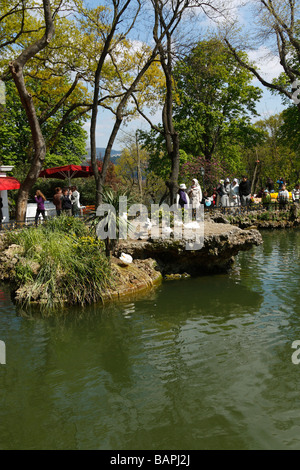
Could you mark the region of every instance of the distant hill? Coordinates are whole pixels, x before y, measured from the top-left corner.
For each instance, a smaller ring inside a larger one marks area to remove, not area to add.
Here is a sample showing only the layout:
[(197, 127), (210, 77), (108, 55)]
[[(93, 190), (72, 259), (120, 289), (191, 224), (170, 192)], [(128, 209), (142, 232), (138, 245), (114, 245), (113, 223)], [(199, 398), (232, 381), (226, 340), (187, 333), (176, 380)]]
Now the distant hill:
[[(111, 152), (111, 161), (115, 164), (116, 164), (121, 153), (121, 150), (116, 150), (112, 149)], [(97, 147), (96, 150), (97, 159), (105, 157), (104, 156), (105, 152), (105, 148)], [(90, 149), (91, 148), (87, 149), (87, 159), (90, 159)]]

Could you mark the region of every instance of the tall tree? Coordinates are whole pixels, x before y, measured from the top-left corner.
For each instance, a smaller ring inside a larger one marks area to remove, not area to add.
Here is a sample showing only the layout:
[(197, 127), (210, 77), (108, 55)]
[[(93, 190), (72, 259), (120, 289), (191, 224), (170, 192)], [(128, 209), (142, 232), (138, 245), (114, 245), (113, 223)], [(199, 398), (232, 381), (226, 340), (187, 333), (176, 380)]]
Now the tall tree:
[(46, 146), (37, 115), (32, 96), (27, 89), (24, 77), (24, 68), (31, 59), (49, 44), (54, 34), (54, 25), (50, 2), (49, 0), (43, 0), (44, 19), (45, 23), (44, 31), (42, 36), (34, 42), (30, 44), (20, 53), (18, 57), (10, 62), (9, 67), (14, 81), (27, 116), (31, 132), (34, 149), (34, 154), (29, 171), (24, 181), (21, 185), (18, 195), (17, 204), (17, 220), (24, 221), (29, 193), (39, 174), (46, 154)]
[[(128, 23), (125, 18), (131, 3), (132, 5), (132, 0), (112, 0), (112, 10), (111, 14), (106, 10), (101, 7), (92, 10), (84, 9), (82, 11), (89, 21), (89, 24), (94, 24), (94, 34), (98, 35), (102, 38), (102, 42), (100, 56), (98, 60), (94, 76), (93, 85), (94, 89), (93, 94), (93, 99), (91, 119), (90, 136), (91, 160), (94, 172), (97, 187), (96, 204), (98, 205), (101, 200), (102, 189), (105, 179), (112, 147), (115, 136), (112, 135), (108, 143), (104, 157), (101, 174), (99, 171), (96, 156), (96, 130), (100, 91), (100, 82), (105, 64), (106, 59), (108, 58), (113, 48), (120, 44), (131, 28), (140, 9), (140, 4), (138, 0), (136, 10), (133, 14), (133, 20)], [(122, 34), (116, 31), (125, 20), (125, 29)], [(115, 127), (117, 133), (118, 126), (121, 119), (120, 116), (117, 116)], [(106, 18), (111, 17), (103, 28)]]
[[(21, 3), (24, 7), (24, 23), (20, 35), (20, 11), (17, 7), (9, 10), (10, 15), (0, 18), (0, 32), (3, 38), (14, 38), (12, 45), (10, 40), (2, 42), (3, 46), (3, 53), (0, 60), (1, 74), (6, 83), (13, 78), (21, 100), (21, 105), (25, 111), (30, 135), (29, 142), (25, 146), (27, 150), (27, 160), (31, 161), (29, 172), (22, 184), (19, 193), (17, 203), (17, 220), (24, 220), (27, 197), (30, 189), (38, 176), (45, 157), (46, 151), (56, 146), (56, 150), (62, 134), (66, 134), (66, 130), (84, 119), (83, 117), (91, 108), (91, 101), (88, 96), (87, 89), (81, 83), (81, 73), (76, 73), (84, 61), (80, 58), (78, 43), (81, 43), (76, 22), (72, 14), (72, 20), (67, 19), (64, 14), (69, 7), (73, 0), (54, 0), (45, 4), (37, 3), (27, 0)], [(54, 20), (58, 29), (58, 34), (54, 37)], [(9, 62), (9, 57), (16, 55), (17, 59)], [(11, 70), (9, 75), (6, 70)], [(60, 144), (60, 155), (62, 149)]]
[[(139, 101), (134, 93), (141, 91), (138, 88), (147, 73), (153, 64), (159, 52), (159, 48), (162, 43), (167, 37), (168, 31), (174, 31), (180, 20), (180, 13), (177, 8), (173, 12), (170, 8), (170, 15), (165, 18), (163, 23), (160, 21), (159, 8), (154, 9), (153, 36), (156, 42), (152, 48), (146, 48), (146, 52), (139, 59), (139, 63), (132, 67), (131, 73), (125, 74), (126, 82), (118, 66), (118, 61), (114, 59), (112, 52), (116, 50), (116, 44), (120, 45), (120, 36), (115, 35), (116, 28), (122, 17), (126, 12), (129, 7), (129, 0), (122, 2), (114, 0), (113, 19), (110, 26), (107, 28), (108, 34), (106, 34), (102, 50), (96, 71), (94, 83), (94, 98), (91, 125), (91, 157), (95, 175), (97, 188), (97, 205), (101, 200), (101, 193), (110, 157), (111, 149), (124, 118), (128, 113), (127, 105), (132, 97), (137, 107), (139, 106)], [(99, 82), (103, 72), (105, 60), (109, 55), (121, 84), (122, 93), (114, 110), (115, 120), (113, 128), (109, 137), (103, 161), (103, 165), (101, 173), (98, 170), (95, 159), (95, 138), (96, 120), (98, 111), (100, 87)], [(133, 19), (126, 30), (126, 32), (130, 29), (138, 13), (140, 5), (138, 1)]]
[[(151, 0), (155, 14), (157, 18), (157, 27), (153, 29), (153, 37), (159, 52), (159, 58), (165, 78), (165, 87), (164, 100), (162, 112), (162, 127), (153, 125), (150, 119), (146, 117), (144, 113), (140, 112), (147, 120), (153, 129), (163, 135), (165, 142), (167, 153), (171, 164), (170, 173), (166, 183), (169, 193), (171, 204), (175, 203), (178, 186), (178, 180), (180, 164), (180, 151), (179, 135), (174, 122), (173, 110), (174, 102), (174, 65), (176, 54), (175, 34), (185, 18), (193, 9), (199, 10), (207, 16), (211, 12), (218, 15), (221, 14), (222, 6), (218, 1), (211, 0), (205, 2), (194, 0), (174, 0), (163, 2), (159, 0)], [(161, 33), (163, 32), (164, 41), (161, 40)]]

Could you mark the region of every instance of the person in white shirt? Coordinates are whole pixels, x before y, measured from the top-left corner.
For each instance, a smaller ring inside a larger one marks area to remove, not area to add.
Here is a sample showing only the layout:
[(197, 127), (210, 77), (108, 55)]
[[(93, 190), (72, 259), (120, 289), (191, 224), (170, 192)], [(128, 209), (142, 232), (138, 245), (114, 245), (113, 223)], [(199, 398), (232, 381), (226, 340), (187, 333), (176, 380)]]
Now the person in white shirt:
[(287, 205), (289, 201), (289, 193), (286, 189), (286, 187), (283, 183), (283, 185), (280, 191), (279, 191), (277, 199), (279, 203), (279, 209), (286, 209)]
[(197, 179), (192, 179), (192, 184), (188, 192), (189, 199), (192, 209), (193, 215), (197, 214), (196, 213), (196, 209), (199, 208), (202, 200), (202, 191), (199, 183)]
[(234, 178), (230, 188), (229, 197), (229, 203), (231, 207), (238, 206), (239, 206), (239, 189), (238, 180)]
[(71, 198), (72, 206), (72, 214), (74, 217), (78, 217), (79, 216), (80, 206), (80, 195), (78, 191), (76, 186), (72, 186), (72, 194)]
[(296, 184), (296, 185), (292, 192), (292, 196), (293, 202), (298, 203), (300, 202), (300, 185), (298, 184)]

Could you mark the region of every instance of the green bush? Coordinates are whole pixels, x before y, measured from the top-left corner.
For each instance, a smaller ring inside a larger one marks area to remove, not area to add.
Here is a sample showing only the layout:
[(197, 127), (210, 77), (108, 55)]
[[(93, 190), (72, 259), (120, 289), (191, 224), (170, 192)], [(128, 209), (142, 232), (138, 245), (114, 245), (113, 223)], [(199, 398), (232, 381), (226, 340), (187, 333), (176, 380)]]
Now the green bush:
[(257, 219), (263, 221), (268, 221), (272, 219), (272, 214), (269, 213), (269, 212), (265, 212), (257, 215)]
[(50, 218), (41, 226), (41, 230), (48, 232), (60, 232), (76, 236), (88, 235), (89, 229), (85, 224), (83, 220), (77, 217), (67, 216), (63, 214), (59, 217)]

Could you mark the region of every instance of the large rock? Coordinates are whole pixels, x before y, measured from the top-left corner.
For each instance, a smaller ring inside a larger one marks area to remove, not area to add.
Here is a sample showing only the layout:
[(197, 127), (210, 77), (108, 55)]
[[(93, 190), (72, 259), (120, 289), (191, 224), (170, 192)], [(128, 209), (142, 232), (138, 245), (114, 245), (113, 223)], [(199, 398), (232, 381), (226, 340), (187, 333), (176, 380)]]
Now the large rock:
[(128, 265), (124, 265), (118, 258), (112, 258), (112, 268), (114, 283), (114, 287), (106, 290), (101, 300), (106, 301), (114, 299), (120, 299), (124, 297), (133, 297), (137, 294), (140, 295), (144, 292), (146, 293), (161, 282), (162, 278), (161, 274), (157, 269), (157, 265), (156, 261), (152, 259), (138, 260), (134, 260), (132, 264)]
[(19, 245), (13, 244), (6, 249), (0, 253), (0, 280), (8, 280), (13, 277), (13, 272), (14, 274), (15, 267), (19, 261), (20, 258), (24, 251), (23, 247)]
[(177, 240), (170, 238), (163, 238), (156, 240), (127, 240), (120, 242), (115, 251), (115, 256), (120, 256), (122, 252), (129, 254), (135, 259), (144, 259), (151, 258), (157, 261), (159, 271), (164, 275), (177, 273), (181, 274), (186, 273), (193, 275), (219, 272), (226, 271), (232, 264), (235, 256), (240, 251), (245, 251), (262, 243), (262, 238), (260, 233), (256, 230), (243, 230), (237, 227), (226, 224), (218, 224), (211, 222), (206, 222), (204, 229), (204, 240), (203, 247), (198, 250), (186, 250), (187, 239)]

